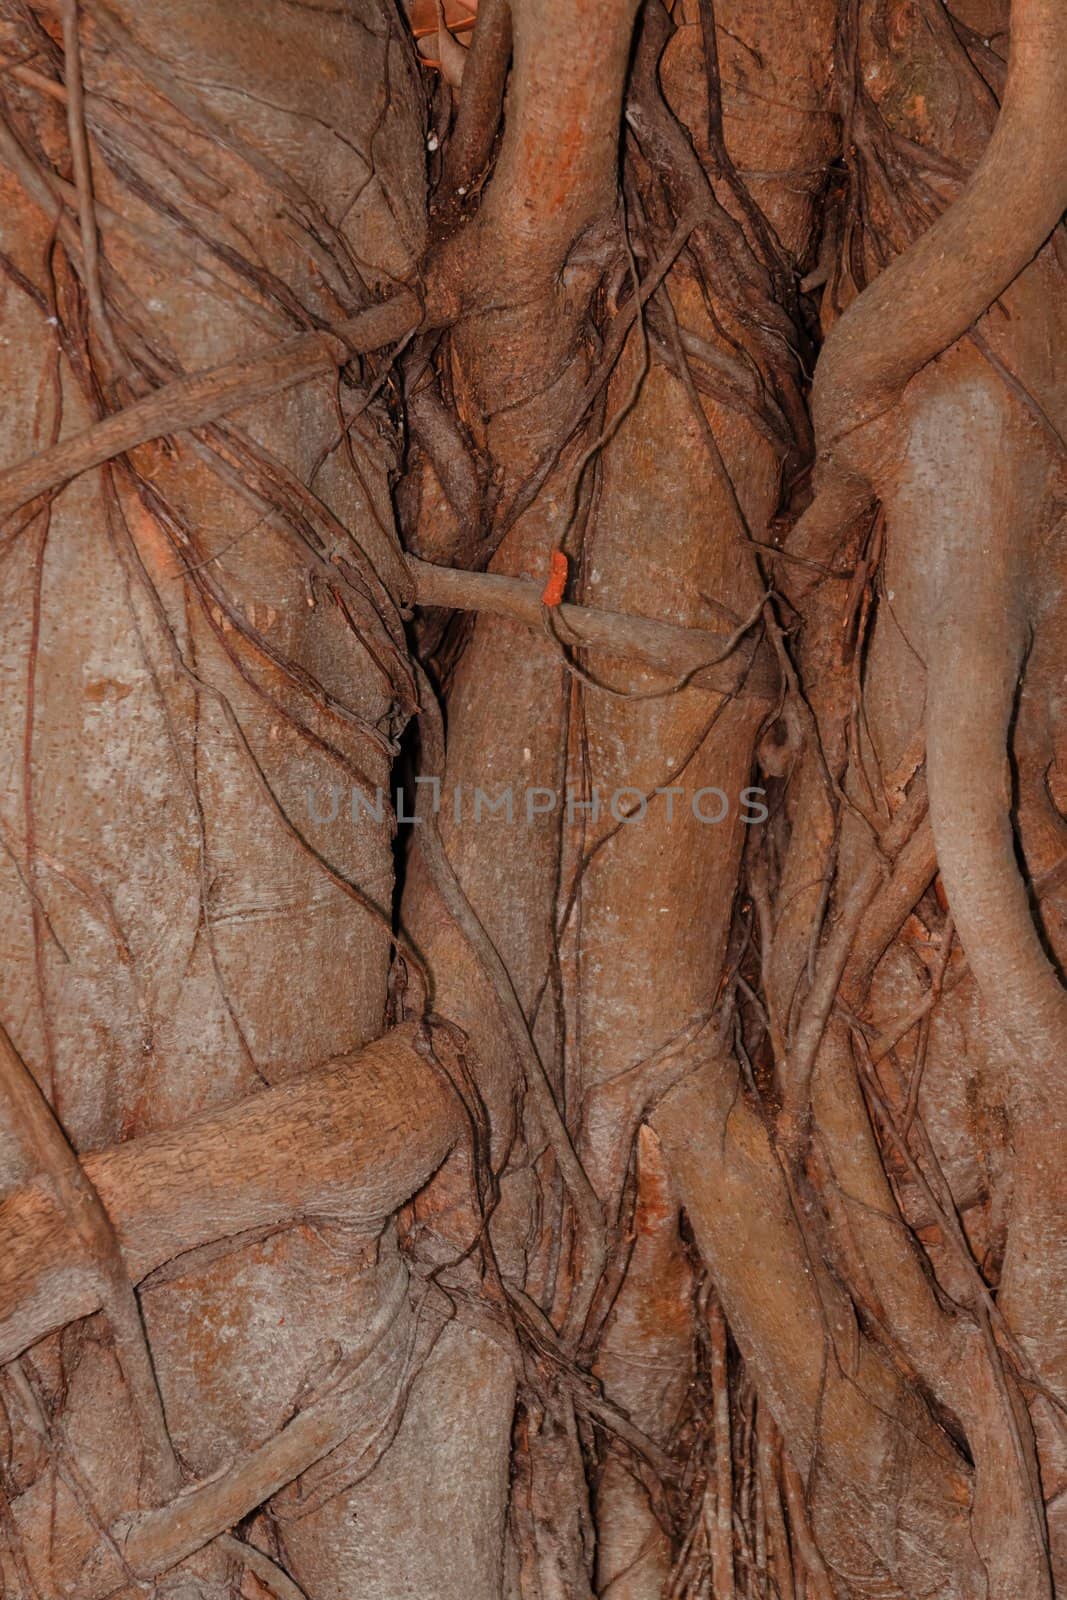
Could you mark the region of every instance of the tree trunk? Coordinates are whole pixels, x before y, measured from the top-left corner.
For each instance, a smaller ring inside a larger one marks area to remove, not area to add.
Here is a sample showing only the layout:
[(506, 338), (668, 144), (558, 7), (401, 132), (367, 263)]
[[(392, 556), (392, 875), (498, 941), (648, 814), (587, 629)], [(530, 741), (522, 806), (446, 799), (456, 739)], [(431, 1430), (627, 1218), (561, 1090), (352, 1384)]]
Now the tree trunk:
[(5, 423), (0, 489), (0, 896), (0, 1592), (14, 1600), (168, 1595), (187, 1600), (862, 1600), (1047, 1600), (1067, 1593), (1067, 1192), (1060, 1065), (1067, 1052), (1064, 745), (1067, 12), (1053, 0), (247, 0), (0, 0), (0, 301)]

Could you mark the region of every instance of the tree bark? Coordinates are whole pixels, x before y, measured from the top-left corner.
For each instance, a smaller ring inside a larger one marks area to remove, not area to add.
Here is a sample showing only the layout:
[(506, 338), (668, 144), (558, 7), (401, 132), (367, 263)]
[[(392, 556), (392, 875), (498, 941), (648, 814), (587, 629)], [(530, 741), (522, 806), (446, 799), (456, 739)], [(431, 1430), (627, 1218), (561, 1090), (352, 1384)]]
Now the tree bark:
[(1063, 674), (1067, 25), (1060, 0), (348, 0), (0, 1), (0, 406), (0, 897), (0, 1590), (18, 1600), (158, 1593), (249, 1600), (856, 1600), (869, 1595), (1044, 1600), (1067, 1593), (1062, 1056), (1067, 1042)]

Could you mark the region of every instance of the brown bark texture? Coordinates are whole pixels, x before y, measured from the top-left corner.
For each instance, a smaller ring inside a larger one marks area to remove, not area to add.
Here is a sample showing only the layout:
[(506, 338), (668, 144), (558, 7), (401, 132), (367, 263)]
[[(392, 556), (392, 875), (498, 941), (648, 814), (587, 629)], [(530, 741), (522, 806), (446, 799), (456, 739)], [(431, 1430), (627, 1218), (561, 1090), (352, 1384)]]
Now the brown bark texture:
[(1067, 620), (1067, 11), (1062, 0), (39, 0), (0, 2), (0, 1594), (29, 1600), (955, 1600), (1067, 1600), (1067, 990), (1067, 704), (1062, 691)]

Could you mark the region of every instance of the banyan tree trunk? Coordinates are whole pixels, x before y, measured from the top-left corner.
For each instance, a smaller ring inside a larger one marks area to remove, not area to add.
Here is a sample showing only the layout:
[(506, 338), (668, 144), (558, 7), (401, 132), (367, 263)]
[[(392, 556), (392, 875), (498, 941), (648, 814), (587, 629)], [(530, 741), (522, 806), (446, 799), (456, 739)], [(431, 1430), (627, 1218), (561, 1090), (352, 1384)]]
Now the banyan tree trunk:
[(1064, 696), (1067, 13), (1059, 0), (221, 0), (0, 0), (0, 620), (0, 1592), (15, 1599), (251, 1600), (1048, 1600), (1067, 1593), (1067, 1269)]

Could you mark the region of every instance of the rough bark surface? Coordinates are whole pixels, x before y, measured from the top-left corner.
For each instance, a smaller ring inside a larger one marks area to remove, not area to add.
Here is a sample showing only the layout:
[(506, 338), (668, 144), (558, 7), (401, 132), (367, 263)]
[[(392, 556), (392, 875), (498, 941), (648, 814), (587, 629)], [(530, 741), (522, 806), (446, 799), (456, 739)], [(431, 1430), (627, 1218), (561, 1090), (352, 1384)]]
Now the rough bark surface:
[(259, 1600), (1047, 1600), (1067, 1595), (1067, 1277), (1064, 695), (1067, 378), (1067, 12), (1059, 0), (172, 0), (0, 0), (0, 950), (0, 1592), (15, 1599)]

